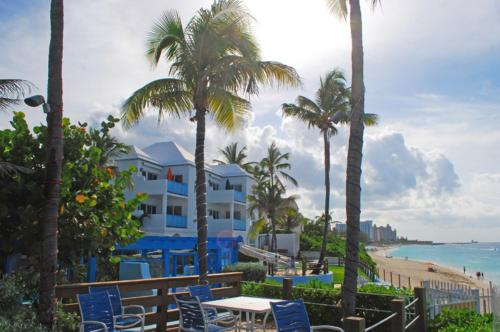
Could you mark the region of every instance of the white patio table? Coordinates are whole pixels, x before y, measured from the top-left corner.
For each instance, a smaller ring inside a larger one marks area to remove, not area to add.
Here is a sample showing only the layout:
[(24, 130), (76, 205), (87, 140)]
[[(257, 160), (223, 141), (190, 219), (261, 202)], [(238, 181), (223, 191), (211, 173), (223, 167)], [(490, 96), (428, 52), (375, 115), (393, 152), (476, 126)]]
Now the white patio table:
[[(201, 303), (203, 306), (208, 308), (223, 309), (240, 312), (241, 313), (246, 313), (246, 331), (253, 331), (257, 328), (262, 328), (265, 332), (265, 327), (267, 319), (272, 310), (270, 303), (282, 301), (283, 300), (265, 298), (242, 296), (209, 301)], [(255, 322), (256, 314), (265, 314), (262, 325), (257, 325)]]

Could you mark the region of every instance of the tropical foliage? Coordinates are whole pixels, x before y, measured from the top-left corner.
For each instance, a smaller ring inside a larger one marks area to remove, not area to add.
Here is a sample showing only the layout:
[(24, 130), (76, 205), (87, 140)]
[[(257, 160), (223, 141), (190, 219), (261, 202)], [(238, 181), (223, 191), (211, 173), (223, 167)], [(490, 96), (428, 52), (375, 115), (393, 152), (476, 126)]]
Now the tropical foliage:
[[(85, 123), (76, 125), (64, 118), (63, 125), (65, 140), (64, 150), (65, 158), (62, 176), (59, 233), (59, 263), (61, 268), (76, 265), (80, 258), (98, 254), (109, 258), (117, 243), (125, 245), (138, 239), (142, 234), (139, 230), (140, 222), (131, 214), (145, 197), (142, 193), (127, 201), (124, 194), (130, 178), (135, 169), (118, 172), (114, 168), (102, 166), (104, 152), (110, 145), (100, 146), (100, 142), (115, 139), (110, 137), (109, 130), (118, 120), (110, 116), (107, 121), (103, 121), (100, 129), (91, 129), (90, 134)], [(32, 174), (19, 174), (11, 178), (0, 178), (0, 227), (2, 231), (0, 238), (0, 256), (6, 257), (15, 253), (22, 253), (32, 257), (39, 257), (40, 238), (39, 234), (40, 220), (39, 213), (43, 200), (45, 153), (42, 143), (46, 141), (47, 127), (42, 125), (34, 127), (30, 132), (23, 113), (15, 113), (11, 123), (12, 129), (0, 130), (0, 158), (30, 169)]]
[[(301, 235), (300, 240), (300, 250), (314, 251), (318, 251), (321, 249), (323, 236), (322, 225), (323, 221), (322, 217), (304, 224), (304, 230)], [(337, 235), (332, 231), (328, 231), (327, 238), (326, 255), (334, 257), (345, 257), (346, 251), (346, 246), (345, 239)], [(359, 249), (360, 261), (370, 267), (374, 267), (376, 265), (364, 248), (363, 244), (359, 244)]]
[(219, 159), (212, 160), (216, 163), (220, 165), (229, 164), (234, 164), (238, 165), (242, 168), (249, 173), (251, 173), (253, 169), (254, 162), (246, 162), (247, 156), (246, 151), (247, 147), (245, 146), (238, 151), (238, 143), (234, 142), (227, 146), (223, 149), (219, 149), (219, 150), (223, 157), (223, 160), (217, 160)]
[(299, 77), (294, 69), (281, 63), (261, 60), (260, 51), (250, 27), (251, 16), (238, 0), (220, 0), (214, 2), (209, 9), (199, 9), (193, 18), (184, 26), (178, 13), (173, 11), (166, 12), (153, 27), (149, 35), (147, 55), (155, 67), (163, 56), (170, 64), (169, 77), (151, 82), (136, 91), (128, 98), (123, 106), (123, 120), (126, 127), (139, 121), (150, 107), (157, 109), (160, 119), (166, 115), (177, 117), (189, 116), (192, 121), (196, 121), (196, 145), (195, 154), (196, 176), (196, 202), (198, 237), (198, 264), (201, 281), (205, 283), (207, 276), (207, 225), (205, 163), (204, 151), (206, 115), (210, 115), (220, 127), (234, 131), (241, 123), (250, 110), (250, 101), (241, 96), (258, 94), (258, 84), (299, 85)]
[[(340, 306), (341, 298), (340, 289), (330, 285), (315, 282), (311, 283), (298, 285), (292, 289), (292, 298), (300, 298), (305, 301), (308, 314), (311, 324), (318, 325), (326, 324), (331, 325), (341, 326), (342, 310)], [(378, 288), (378, 292), (374, 294), (364, 291), (360, 291), (357, 295), (360, 310), (357, 312), (366, 319), (366, 325), (369, 326), (387, 317), (387, 311), (391, 311), (390, 304), (392, 299), (403, 297), (405, 295), (386, 288), (382, 286), (373, 286)], [(278, 282), (266, 282), (264, 283), (246, 282), (242, 283), (242, 294), (252, 296), (281, 299), (283, 295), (283, 286)], [(365, 311), (361, 308), (369, 308)]]
[[(0, 79), (0, 112), (8, 110), (11, 107), (20, 103), (22, 98), (33, 89), (33, 84), (28, 81), (23, 80), (19, 79)], [(29, 173), (30, 170), (14, 164), (4, 161), (0, 160), (0, 177), (13, 176), (18, 173)]]
[[(320, 87), (317, 91), (314, 101), (304, 96), (298, 96), (295, 104), (286, 103), (282, 105), (282, 110), (284, 115), (294, 117), (306, 123), (309, 128), (314, 127), (318, 129), (323, 137), (324, 151), (324, 175), (325, 189), (324, 212), (322, 218), (324, 223), (323, 230), (323, 239), (318, 262), (322, 262), (326, 256), (327, 236), (330, 219), (330, 141), (331, 137), (337, 133), (337, 126), (341, 124), (346, 124), (350, 122), (351, 113), (350, 108), (350, 90), (347, 85), (343, 72), (339, 69), (335, 69), (326, 74), (325, 77), (320, 79)], [(364, 114), (365, 124), (371, 125), (377, 123), (377, 117), (373, 114)]]
[(69, 313), (62, 310), (62, 304), (56, 308), (56, 324), (50, 329), (44, 327), (39, 323), (39, 319), (36, 313), (36, 307), (39, 276), (38, 271), (32, 266), (16, 270), (16, 273), (8, 275), (4, 278), (0, 279), (0, 331), (5, 332), (44, 332), (55, 331), (59, 332), (74, 331), (78, 330), (80, 319), (76, 313)]
[(0, 79), (0, 111), (5, 111), (9, 110), (13, 106), (19, 104), (24, 96), (28, 93), (32, 91), (34, 86), (31, 82), (25, 80), (17, 79)]
[(266, 277), (266, 270), (265, 266), (260, 263), (246, 262), (242, 263), (239, 263), (231, 265), (227, 265), (223, 268), (222, 272), (243, 272), (243, 280), (246, 281), (261, 282), (265, 281)]
[(252, 190), (252, 194), (248, 196), (249, 210), (251, 213), (258, 212), (259, 218), (252, 226), (249, 236), (253, 238), (270, 224), (272, 235), (271, 250), (277, 252), (277, 242), (276, 236), (278, 219), (287, 218), (286, 214), (291, 212), (296, 204), (295, 202), (296, 196), (285, 197), (286, 189), (286, 182), (289, 182), (296, 186), (298, 182), (287, 172), (292, 168), (289, 162), (290, 154), (281, 152), (274, 142), (268, 148), (267, 153), (254, 169), (253, 174), (257, 181)]
[(445, 309), (429, 323), (429, 332), (467, 332), (471, 331), (478, 332), (492, 332), (493, 317), (492, 314), (481, 315), (471, 310), (464, 309), (460, 310), (451, 310)]

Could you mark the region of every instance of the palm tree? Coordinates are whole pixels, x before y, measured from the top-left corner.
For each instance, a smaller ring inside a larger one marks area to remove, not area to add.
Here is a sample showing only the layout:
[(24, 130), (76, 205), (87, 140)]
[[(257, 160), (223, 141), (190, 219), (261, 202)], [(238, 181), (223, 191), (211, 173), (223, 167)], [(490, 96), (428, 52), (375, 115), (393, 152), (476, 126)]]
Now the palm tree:
[[(290, 153), (282, 153), (274, 142), (268, 148), (266, 156), (260, 161), (258, 168), (262, 173), (260, 177), (260, 182), (255, 187), (259, 203), (265, 207), (266, 216), (269, 220), (271, 225), (272, 231), (271, 249), (277, 253), (276, 223), (279, 210), (283, 200), (283, 196), (286, 191), (285, 181), (291, 182), (294, 186), (298, 186), (296, 179), (285, 171), (291, 169), (291, 165), (288, 161), (290, 157)], [(250, 197), (250, 205), (252, 210), (252, 199)]]
[(245, 145), (242, 149), (238, 150), (238, 144), (239, 143), (235, 142), (230, 144), (223, 149), (219, 149), (223, 156), (223, 160), (215, 159), (212, 161), (220, 165), (229, 164), (236, 164), (243, 168), (246, 172), (251, 173), (253, 169), (253, 165), (255, 165), (255, 162), (244, 162), (247, 157), (246, 151), (247, 147)]
[[(258, 83), (268, 84), (275, 82), (279, 85), (300, 85), (299, 76), (293, 68), (277, 62), (261, 61), (259, 49), (250, 30), (250, 16), (238, 0), (218, 0), (213, 3), (210, 9), (200, 9), (184, 28), (177, 12), (166, 12), (153, 27), (148, 40), (149, 48), (147, 52), (153, 66), (157, 65), (162, 55), (171, 63), (169, 73), (171, 77), (154, 81), (137, 90), (126, 100), (122, 110), (124, 125), (129, 126), (139, 121), (150, 106), (159, 110), (159, 119), (168, 114), (178, 117), (189, 115), (191, 120), (196, 122), (196, 146), (195, 150), (197, 231), (198, 235), (198, 259), (200, 282), (205, 283), (207, 279), (207, 231), (205, 161), (204, 152), (206, 117), (209, 113), (218, 125), (229, 130), (235, 130), (250, 110), (250, 101), (240, 96), (243, 92), (248, 96), (258, 94)], [(190, 113), (194, 107), (194, 116)]]
[[(320, 254), (318, 261), (318, 269), (313, 272), (319, 273), (319, 264), (324, 261), (326, 254), (327, 235), (329, 227), (330, 215), (329, 203), (330, 199), (330, 138), (337, 133), (337, 124), (349, 123), (351, 114), (349, 101), (350, 97), (350, 90), (347, 85), (343, 72), (339, 68), (329, 72), (325, 77), (320, 79), (320, 88), (316, 91), (315, 101), (303, 96), (298, 96), (295, 104), (282, 104), (283, 115), (295, 117), (307, 123), (309, 128), (314, 127), (318, 128), (323, 137), (324, 149), (324, 173), (325, 193), (324, 212), (322, 218), (324, 222), (322, 244)], [(377, 116), (374, 114), (365, 114), (364, 119), (366, 125), (371, 125), (377, 123)]]
[(4, 111), (8, 110), (8, 108), (21, 102), (26, 93), (29, 93), (34, 87), (32, 83), (28, 81), (19, 79), (0, 79), (0, 111)]
[[(350, 13), (350, 23), (352, 50), (351, 52), (352, 68), (351, 108), (352, 112), (349, 139), (346, 178), (346, 211), (347, 219), (345, 272), (342, 295), (342, 306), (344, 318), (355, 314), (357, 283), (357, 268), (359, 260), (358, 246), (359, 242), (359, 227), (361, 208), (361, 188), (360, 184), (364, 128), (363, 120), (364, 110), (364, 96), (365, 92), (364, 81), (362, 27), (362, 18), (359, 0), (326, 0), (333, 13), (345, 19)], [(381, 0), (369, 0), (375, 8)]]
[(50, 16), (51, 26), (51, 36), (49, 48), (49, 70), (48, 74), (47, 99), (51, 111), (47, 115), (47, 155), (46, 176), (44, 194), (44, 203), (41, 216), (41, 254), (40, 261), (39, 312), (40, 322), (47, 327), (51, 327), (54, 321), (55, 307), (55, 288), (57, 265), (57, 236), (60, 196), (60, 190), (63, 155), (63, 137), (62, 118), (63, 104), (62, 91), (63, 87), (62, 74), (63, 39), (63, 0), (52, 0)]

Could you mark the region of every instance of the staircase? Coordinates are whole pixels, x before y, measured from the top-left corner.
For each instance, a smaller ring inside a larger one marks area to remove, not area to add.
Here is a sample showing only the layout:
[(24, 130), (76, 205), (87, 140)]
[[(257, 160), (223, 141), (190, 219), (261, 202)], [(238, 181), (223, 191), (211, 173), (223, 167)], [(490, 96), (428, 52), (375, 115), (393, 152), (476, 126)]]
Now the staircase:
[(243, 244), (239, 244), (239, 252), (247, 256), (252, 257), (264, 262), (271, 263), (269, 264), (283, 265), (288, 268), (294, 268), (293, 263), (291, 258), (283, 255), (277, 254), (247, 245)]

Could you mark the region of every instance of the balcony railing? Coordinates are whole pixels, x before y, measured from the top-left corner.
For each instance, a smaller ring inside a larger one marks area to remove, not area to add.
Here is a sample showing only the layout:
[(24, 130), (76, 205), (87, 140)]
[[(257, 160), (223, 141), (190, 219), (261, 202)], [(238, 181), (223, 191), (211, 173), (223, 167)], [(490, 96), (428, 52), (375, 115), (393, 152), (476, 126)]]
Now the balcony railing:
[(234, 219), (233, 222), (233, 229), (236, 230), (245, 231), (246, 229), (246, 221), (244, 220)]
[(188, 194), (188, 186), (186, 183), (182, 183), (173, 181), (167, 181), (167, 192), (185, 196), (189, 195)]
[(167, 215), (166, 222), (167, 227), (183, 228), (187, 228), (187, 216), (169, 215)]
[(244, 203), (246, 202), (246, 198), (244, 194), (241, 192), (234, 190), (234, 200), (240, 202)]

